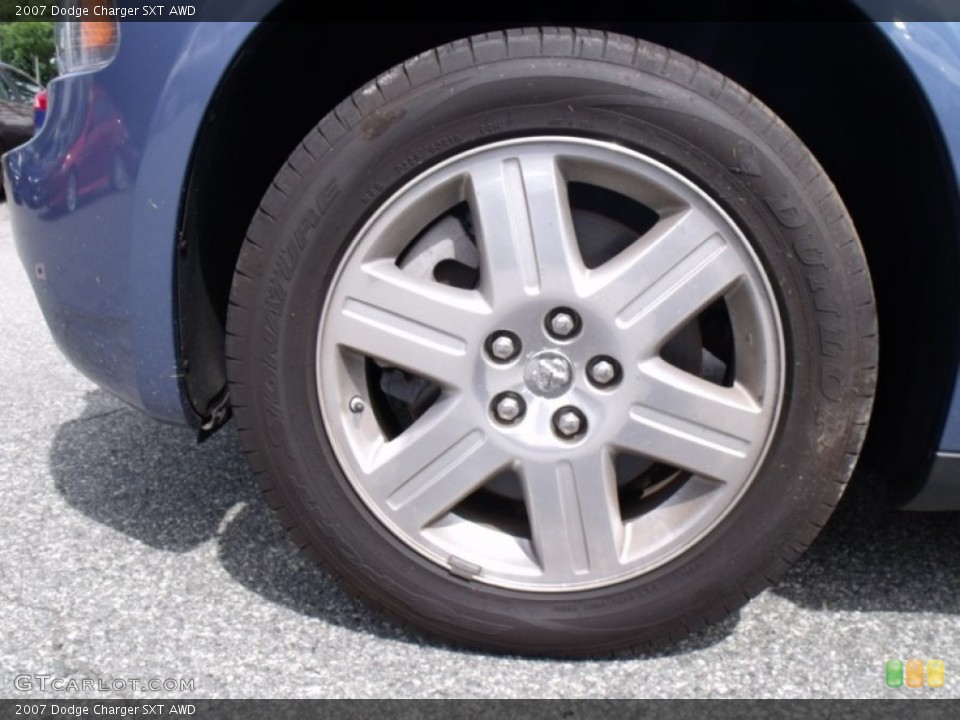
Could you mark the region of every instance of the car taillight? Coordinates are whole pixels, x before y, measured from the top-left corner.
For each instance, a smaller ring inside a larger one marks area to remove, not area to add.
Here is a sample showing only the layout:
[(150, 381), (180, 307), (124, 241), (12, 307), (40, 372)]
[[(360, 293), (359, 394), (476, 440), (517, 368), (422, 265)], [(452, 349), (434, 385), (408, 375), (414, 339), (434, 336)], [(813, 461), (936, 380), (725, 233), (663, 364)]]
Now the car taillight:
[(47, 110), (47, 90), (42, 90), (37, 93), (34, 99), (33, 107), (35, 111), (39, 111), (44, 112)]
[[(113, 60), (119, 50), (120, 36), (119, 22), (113, 21), (103, 21), (57, 22), (55, 33), (57, 60), (62, 74), (103, 67)], [(102, 7), (115, 7), (114, 0), (73, 0), (64, 4), (61, 14), (83, 17), (95, 16), (92, 8), (95, 4), (101, 9), (97, 16), (103, 16)]]

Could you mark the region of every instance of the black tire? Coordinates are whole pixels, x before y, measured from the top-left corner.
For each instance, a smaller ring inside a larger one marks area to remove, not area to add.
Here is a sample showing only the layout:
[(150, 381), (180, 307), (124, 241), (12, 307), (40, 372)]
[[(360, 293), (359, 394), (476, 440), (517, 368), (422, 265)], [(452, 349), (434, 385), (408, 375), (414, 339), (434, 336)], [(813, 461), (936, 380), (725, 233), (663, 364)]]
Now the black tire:
[[(798, 558), (827, 520), (856, 464), (870, 413), (878, 354), (875, 308), (865, 259), (854, 228), (834, 187), (804, 145), (772, 112), (736, 84), (691, 59), (652, 44), (617, 35), (582, 30), (546, 29), (496, 33), (459, 41), (419, 55), (356, 92), (325, 117), (292, 154), (262, 201), (239, 256), (230, 301), (226, 347), (231, 397), (242, 442), (269, 501), (298, 545), (349, 588), (399, 619), (454, 643), (497, 651), (568, 656), (604, 653), (667, 643), (728, 615), (775, 580)], [(314, 362), (321, 308), (346, 247), (371, 213), (402, 184), (443, 159), (499, 139), (562, 133), (614, 141), (659, 160), (706, 190), (746, 234), (774, 287), (785, 342), (784, 395), (776, 430), (763, 464), (733, 509), (700, 542), (660, 567), (623, 582), (579, 592), (537, 593), (494, 587), (438, 566), (397, 539), (360, 500), (338, 462), (320, 416)]]

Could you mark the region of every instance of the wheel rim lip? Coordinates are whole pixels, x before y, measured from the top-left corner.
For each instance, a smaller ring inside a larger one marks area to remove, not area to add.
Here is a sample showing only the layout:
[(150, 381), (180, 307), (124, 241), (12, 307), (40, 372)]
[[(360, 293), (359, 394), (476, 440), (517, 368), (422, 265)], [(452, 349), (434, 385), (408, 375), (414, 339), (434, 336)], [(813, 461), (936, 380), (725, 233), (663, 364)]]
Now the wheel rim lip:
[[(763, 443), (747, 479), (741, 482), (736, 493), (727, 499), (720, 512), (714, 512), (708, 522), (700, 523), (693, 534), (677, 547), (648, 561), (634, 564), (618, 574), (576, 582), (548, 583), (484, 572), (471, 579), (504, 589), (552, 593), (586, 590), (609, 586), (640, 576), (675, 559), (695, 546), (719, 525), (739, 503), (764, 464), (778, 427), (783, 406), (786, 368), (784, 334), (776, 295), (760, 258), (740, 227), (707, 191), (679, 172), (640, 152), (610, 142), (573, 136), (540, 135), (495, 142), (459, 153), (424, 171), (391, 194), (357, 232), (339, 261), (322, 308), (316, 344), (316, 377), (320, 410), (328, 440), (349, 484), (367, 509), (396, 537), (417, 554), (443, 569), (459, 574), (453, 564), (464, 562), (459, 555), (447, 553), (400, 528), (369, 493), (350, 469), (357, 459), (335, 423), (327, 421), (342, 416), (335, 398), (337, 391), (328, 393), (323, 368), (340, 353), (337, 347), (324, 349), (324, 338), (332, 300), (347, 267), (367, 238), (368, 233), (398, 201), (427, 180), (447, 171), (453, 166), (501, 149), (542, 144), (562, 144), (570, 148), (599, 148), (606, 152), (620, 153), (668, 177), (691, 192), (697, 201), (722, 220), (724, 229), (734, 237), (736, 250), (750, 258), (750, 279), (762, 288), (762, 313), (769, 315), (760, 322), (770, 321), (773, 332), (766, 340), (772, 344), (767, 350), (775, 356), (772, 372), (765, 372), (765, 379), (773, 378), (772, 391), (765, 389), (764, 394), (773, 395)], [(544, 350), (538, 347), (529, 353), (525, 352), (507, 363), (523, 366), (527, 359)], [(564, 298), (555, 298), (553, 305), (566, 306), (569, 302)], [(348, 388), (340, 394), (350, 398), (355, 390)], [(599, 347), (594, 354), (605, 354)], [(574, 372), (585, 372), (580, 366)], [(611, 392), (615, 388), (600, 388)], [(534, 397), (534, 403), (544, 398)]]

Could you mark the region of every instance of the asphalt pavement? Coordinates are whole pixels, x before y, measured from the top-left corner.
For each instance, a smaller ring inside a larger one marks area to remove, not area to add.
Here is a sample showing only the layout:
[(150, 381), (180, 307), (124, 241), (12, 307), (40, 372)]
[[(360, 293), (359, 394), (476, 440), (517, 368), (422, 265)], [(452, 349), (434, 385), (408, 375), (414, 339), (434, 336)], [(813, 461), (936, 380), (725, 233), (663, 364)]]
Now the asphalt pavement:
[[(453, 650), (403, 631), (345, 593), (297, 552), (263, 501), (241, 455), (233, 426), (198, 447), (194, 432), (149, 421), (85, 379), (60, 355), (49, 335), (12, 242), (5, 204), (0, 206), (0, 632), (0, 697), (59, 699), (138, 697), (561, 697), (960, 697), (960, 514), (908, 514), (889, 508), (875, 477), (859, 471), (843, 504), (808, 554), (775, 589), (765, 592), (732, 618), (659, 654), (601, 661), (555, 661), (496, 656)], [(941, 689), (886, 688), (883, 663), (892, 658), (944, 659), (946, 684)], [(180, 682), (176, 690), (150, 691), (136, 687), (152, 680)]]

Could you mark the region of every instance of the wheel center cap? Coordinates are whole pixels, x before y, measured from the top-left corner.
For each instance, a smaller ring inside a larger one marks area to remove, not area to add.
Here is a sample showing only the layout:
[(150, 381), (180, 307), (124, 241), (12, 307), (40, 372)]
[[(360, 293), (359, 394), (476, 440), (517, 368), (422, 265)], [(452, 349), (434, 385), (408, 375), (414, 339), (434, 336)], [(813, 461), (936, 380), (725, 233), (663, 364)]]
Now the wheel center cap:
[(565, 393), (569, 388), (572, 382), (573, 373), (570, 361), (561, 353), (554, 351), (542, 351), (529, 359), (524, 368), (524, 379), (527, 386), (534, 394), (544, 397), (551, 398), (557, 397)]

